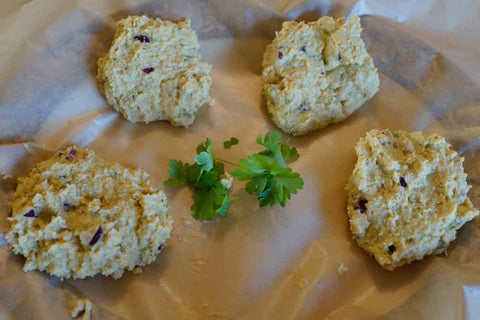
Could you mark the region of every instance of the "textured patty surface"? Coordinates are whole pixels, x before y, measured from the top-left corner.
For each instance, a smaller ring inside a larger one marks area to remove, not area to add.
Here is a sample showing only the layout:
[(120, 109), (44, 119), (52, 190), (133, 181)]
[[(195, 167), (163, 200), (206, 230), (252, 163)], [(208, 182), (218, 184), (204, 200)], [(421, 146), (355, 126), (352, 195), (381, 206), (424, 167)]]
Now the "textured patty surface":
[(479, 214), (466, 195), (470, 188), (466, 181), (467, 176), (463, 169), (463, 161), (444, 139), (437, 135), (426, 136), (419, 132), (394, 131), (387, 129), (371, 131), (356, 144), (357, 163), (346, 187), (348, 195), (348, 214), (350, 222), (350, 228), (354, 238), (360, 246), (373, 255), (380, 265), (389, 270), (422, 258), (427, 255), (443, 253), (454, 239), (459, 228)]
[(346, 25), (343, 18), (336, 20), (330, 17), (323, 17), (316, 21), (307, 23), (292, 21), (284, 22), (281, 30), (265, 51), (263, 59), (263, 88), (269, 114), (275, 124), (283, 131), (295, 135), (301, 135), (344, 120), (349, 116), (378, 91), (379, 81), (377, 72), (360, 36), (361, 32), (360, 19), (354, 15)]
[(187, 127), (194, 122), (197, 111), (204, 105), (211, 105), (213, 101), (208, 93), (211, 85), (210, 65), (200, 60), (199, 44), (195, 33), (190, 27), (190, 20), (176, 23), (159, 19), (153, 19), (143, 16), (131, 16), (118, 22), (115, 38), (107, 55), (98, 60), (98, 78), (100, 86), (108, 102), (112, 106), (131, 122), (142, 122), (147, 123), (158, 120), (166, 120), (174, 125)]
[(10, 229), (6, 236), (15, 254), (26, 256), (24, 271), (38, 270), (44, 271), (61, 278), (83, 278), (100, 274), (120, 278), (127, 271), (153, 263), (170, 234), (172, 227), (172, 221), (167, 213), (167, 200), (164, 192), (151, 186), (146, 173), (140, 169), (132, 170), (115, 163), (102, 160), (92, 151), (76, 147), (70, 147), (64, 151), (56, 153), (52, 158), (38, 164), (27, 177), (19, 179), (17, 188), (11, 203), (12, 215), (9, 219)]

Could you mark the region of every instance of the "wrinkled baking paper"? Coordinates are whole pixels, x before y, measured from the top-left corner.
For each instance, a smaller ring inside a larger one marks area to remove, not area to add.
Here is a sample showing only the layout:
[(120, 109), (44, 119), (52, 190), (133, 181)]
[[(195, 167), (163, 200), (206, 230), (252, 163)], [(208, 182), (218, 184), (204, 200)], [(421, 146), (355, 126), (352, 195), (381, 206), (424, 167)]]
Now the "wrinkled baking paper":
[[(431, 257), (391, 272), (384, 270), (351, 240), (346, 213), (346, 195), (343, 188), (355, 164), (354, 143), (371, 128), (387, 128), (436, 132), (446, 137), (465, 158), (465, 168), (472, 186), (469, 197), (480, 207), (480, 63), (478, 34), (480, 2), (455, 0), (395, 1), (278, 1), (228, 0), (112, 1), (8, 0), (0, 3), (1, 31), (0, 171), (3, 175), (0, 196), (0, 319), (68, 319), (72, 301), (85, 297), (93, 302), (93, 319), (477, 319), (480, 312), (480, 218), (462, 228), (446, 256)], [(233, 201), (228, 217), (209, 222), (195, 221), (190, 215), (191, 191), (163, 187), (169, 158), (192, 161), (196, 145), (207, 137), (212, 137), (218, 157), (235, 161), (261, 149), (255, 142), (256, 135), (275, 129), (266, 112), (261, 92), (261, 63), (263, 51), (285, 19), (314, 20), (324, 15), (347, 16), (362, 14), (363, 37), (380, 73), (381, 85), (378, 94), (345, 122), (302, 137), (287, 137), (302, 155), (292, 166), (305, 179), (305, 188), (284, 207), (259, 208), (255, 199), (242, 190), (243, 183), (236, 182), (232, 192), (240, 200)], [(15, 178), (27, 175), (31, 167), (70, 143), (94, 149), (102, 157), (133, 167), (141, 167), (150, 173), (154, 184), (165, 189), (174, 221), (174, 231), (165, 250), (142, 274), (127, 274), (118, 281), (100, 276), (84, 280), (59, 280), (44, 273), (22, 271), (24, 257), (12, 255), (3, 237), (7, 230), (8, 201), (15, 187)], [(146, 125), (129, 123), (110, 107), (99, 93), (95, 80), (97, 59), (107, 51), (113, 38), (115, 21), (134, 13), (176, 20), (188, 17), (199, 37), (204, 60), (212, 64), (214, 106), (201, 112), (194, 125), (187, 130), (161, 122)], [(241, 142), (230, 150), (223, 149), (222, 142), (234, 136)]]

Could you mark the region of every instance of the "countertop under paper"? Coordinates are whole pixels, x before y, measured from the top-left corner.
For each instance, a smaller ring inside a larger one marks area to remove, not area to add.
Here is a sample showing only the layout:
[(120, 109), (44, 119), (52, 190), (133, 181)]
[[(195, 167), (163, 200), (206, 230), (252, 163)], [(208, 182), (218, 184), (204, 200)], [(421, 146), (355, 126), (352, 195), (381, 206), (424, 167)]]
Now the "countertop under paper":
[[(480, 312), (480, 217), (465, 225), (445, 256), (430, 257), (390, 272), (383, 269), (351, 240), (347, 219), (344, 187), (356, 161), (353, 145), (371, 128), (418, 130), (442, 134), (465, 159), (464, 166), (472, 186), (469, 196), (478, 209), (480, 202), (480, 2), (464, 0), (311, 1), (239, 0), (99, 1), (5, 0), (0, 3), (0, 95), (0, 173), (14, 176), (0, 181), (0, 319), (66, 319), (74, 298), (89, 298), (93, 304), (93, 319), (478, 319)], [(261, 93), (261, 63), (263, 52), (285, 19), (314, 20), (324, 15), (349, 16), (355, 13), (361, 15), (362, 36), (380, 74), (380, 92), (344, 122), (301, 137), (285, 137), (299, 150), (300, 159), (291, 165), (305, 179), (305, 186), (285, 207), (259, 208), (255, 198), (243, 191), (243, 183), (236, 182), (231, 193), (241, 199), (232, 202), (228, 217), (209, 222), (195, 221), (190, 215), (191, 190), (164, 188), (169, 158), (192, 161), (196, 145), (208, 137), (213, 138), (215, 154), (224, 159), (237, 160), (261, 149), (254, 141), (257, 135), (276, 129), (268, 117)], [(71, 143), (91, 148), (104, 158), (131, 167), (140, 167), (150, 173), (153, 183), (166, 191), (175, 228), (165, 249), (154, 263), (146, 267), (143, 274), (127, 274), (119, 280), (99, 276), (83, 280), (61, 280), (39, 272), (23, 272), (24, 257), (12, 255), (3, 237), (7, 230), (8, 202), (15, 187), (15, 178), (26, 175), (37, 162)], [(160, 121), (146, 125), (129, 123), (109, 106), (99, 92), (95, 80), (97, 59), (107, 51), (113, 38), (115, 21), (134, 13), (177, 20), (188, 17), (199, 37), (203, 59), (213, 65), (211, 94), (217, 100), (213, 107), (203, 110), (188, 131)], [(241, 142), (228, 151), (223, 148), (222, 142), (234, 136)], [(349, 270), (341, 276), (336, 271), (342, 263)]]

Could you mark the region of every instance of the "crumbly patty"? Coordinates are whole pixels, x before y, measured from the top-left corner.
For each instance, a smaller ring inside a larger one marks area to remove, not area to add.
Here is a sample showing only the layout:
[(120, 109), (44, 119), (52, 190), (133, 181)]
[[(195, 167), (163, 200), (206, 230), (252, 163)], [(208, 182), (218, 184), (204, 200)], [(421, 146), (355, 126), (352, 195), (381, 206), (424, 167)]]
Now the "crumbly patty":
[(280, 129), (293, 135), (301, 135), (344, 120), (349, 116), (378, 91), (379, 81), (377, 72), (360, 36), (361, 32), (360, 19), (354, 15), (348, 23), (344, 25), (344, 18), (336, 20), (330, 17), (323, 17), (316, 21), (308, 23), (292, 21), (284, 22), (281, 30), (266, 50), (263, 59), (263, 70), (264, 92), (270, 117)]
[(444, 139), (436, 134), (427, 137), (420, 132), (393, 131), (387, 130), (373, 130), (367, 133), (366, 137), (360, 139), (355, 148), (358, 159), (354, 170), (346, 187), (348, 194), (348, 214), (353, 237), (362, 248), (371, 253), (382, 267), (390, 270), (432, 254), (439, 254), (445, 252), (450, 242), (456, 238), (456, 231), (469, 221), (479, 214), (467, 197), (467, 193), (470, 188), (466, 181), (467, 177), (462, 166), (463, 161)]
[(93, 151), (76, 147), (71, 147), (62, 152), (58, 152), (50, 159), (40, 163), (32, 170), (29, 177), (20, 178), (11, 204), (13, 217), (8, 218), (11, 227), (6, 237), (15, 254), (22, 254), (26, 259), (24, 271), (41, 270), (62, 278), (83, 278), (100, 274), (120, 278), (125, 270), (130, 271), (153, 262), (169, 237), (172, 227), (172, 221), (167, 213), (167, 200), (163, 191), (152, 187), (147, 179), (149, 175), (140, 169), (133, 170), (125, 168), (119, 164), (102, 160)]
[(142, 122), (147, 123), (158, 120), (166, 120), (176, 126), (188, 127), (194, 121), (196, 112), (204, 105), (211, 105), (214, 101), (210, 98), (209, 91), (212, 82), (209, 74), (211, 69), (211, 65), (200, 61), (199, 43), (195, 33), (190, 27), (190, 20), (176, 23), (159, 19), (153, 19), (143, 16), (131, 16), (118, 22), (115, 38), (107, 55), (98, 60), (98, 78), (100, 86), (108, 102), (127, 119), (132, 122)]

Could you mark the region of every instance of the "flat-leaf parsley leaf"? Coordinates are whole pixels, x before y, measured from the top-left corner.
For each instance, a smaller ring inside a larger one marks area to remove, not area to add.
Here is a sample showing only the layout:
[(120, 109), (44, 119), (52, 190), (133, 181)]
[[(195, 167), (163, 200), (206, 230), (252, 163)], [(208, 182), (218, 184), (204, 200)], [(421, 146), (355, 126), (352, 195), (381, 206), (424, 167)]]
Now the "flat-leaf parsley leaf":
[(223, 146), (224, 144), (224, 148), (229, 149), (233, 146), (238, 144), (239, 142), (239, 140), (237, 138), (233, 137), (231, 137), (230, 140), (224, 141)]
[(210, 139), (206, 139), (206, 141), (197, 147), (197, 154), (194, 158), (195, 164), (183, 163), (177, 160), (171, 159), (169, 163), (170, 167), (168, 171), (172, 178), (165, 181), (163, 184), (174, 187), (178, 187), (188, 185), (193, 189), (192, 199), (195, 201), (191, 207), (193, 218), (200, 220), (211, 220), (218, 214), (225, 217), (229, 205), (230, 197), (227, 187), (221, 182), (225, 178), (224, 164), (217, 161), (213, 155), (213, 144)]
[(299, 155), (296, 149), (287, 144), (283, 143), (280, 132), (276, 131), (275, 132), (267, 133), (263, 139), (260, 134), (257, 138), (257, 143), (266, 147), (267, 149), (258, 153), (249, 156), (245, 159), (240, 159), (240, 165), (241, 169), (234, 170), (231, 174), (239, 180), (248, 180), (245, 188), (248, 193), (252, 194), (256, 194), (260, 206), (272, 206), (277, 203), (283, 207), (291, 197), (291, 194), (296, 194), (298, 190), (303, 188), (304, 182), (300, 175), (287, 166), (287, 162), (297, 159)]
[[(245, 159), (241, 159), (239, 165), (229, 161), (216, 158), (213, 154), (213, 142), (207, 138), (204, 142), (197, 146), (197, 154), (194, 158), (195, 163), (191, 164), (177, 160), (171, 159), (168, 171), (171, 177), (163, 183), (168, 186), (179, 187), (187, 185), (191, 187), (193, 191), (192, 197), (194, 202), (191, 207), (193, 218), (200, 220), (212, 220), (216, 215), (225, 216), (232, 198), (229, 193), (232, 182), (232, 177), (224, 172), (224, 163), (241, 167), (231, 173), (239, 180), (247, 181), (245, 188), (248, 193), (256, 195), (260, 206), (272, 206), (278, 203), (283, 207), (290, 198), (292, 194), (296, 194), (299, 190), (303, 188), (304, 182), (300, 175), (286, 165), (290, 162), (299, 158), (297, 149), (283, 142), (280, 132), (276, 131), (257, 137), (257, 143), (265, 147), (263, 151), (250, 155)], [(229, 141), (225, 141), (224, 145), (227, 149), (238, 143), (238, 139), (232, 137)]]

